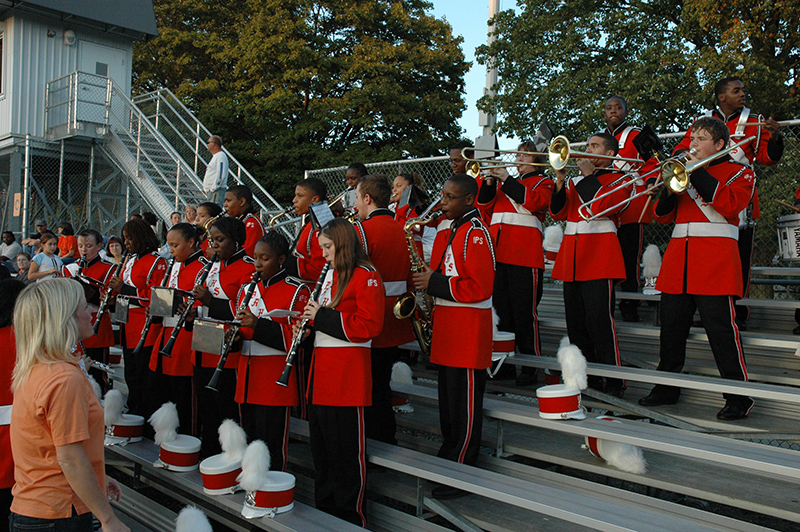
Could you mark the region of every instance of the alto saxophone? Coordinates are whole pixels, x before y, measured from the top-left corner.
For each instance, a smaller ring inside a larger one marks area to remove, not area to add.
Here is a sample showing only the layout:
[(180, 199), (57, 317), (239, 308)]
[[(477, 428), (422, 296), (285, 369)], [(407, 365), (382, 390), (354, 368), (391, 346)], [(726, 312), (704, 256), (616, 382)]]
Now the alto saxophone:
[[(421, 350), (426, 355), (430, 354), (432, 335), (432, 321), (434, 306), (433, 298), (424, 290), (413, 290), (400, 295), (393, 308), (393, 315), (399, 319), (411, 318), (412, 328)], [(419, 256), (413, 237), (415, 229), (433, 222), (443, 215), (442, 211), (435, 211), (427, 217), (414, 218), (406, 222), (404, 229), (406, 236), (407, 245), (411, 261), (411, 270), (415, 273), (425, 272), (425, 263), (423, 258)]]

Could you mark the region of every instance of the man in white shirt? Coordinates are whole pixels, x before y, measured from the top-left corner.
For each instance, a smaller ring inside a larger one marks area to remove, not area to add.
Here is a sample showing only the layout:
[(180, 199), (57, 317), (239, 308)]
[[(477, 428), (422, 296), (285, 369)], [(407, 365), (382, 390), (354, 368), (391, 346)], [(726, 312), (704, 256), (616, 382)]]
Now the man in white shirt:
[(13, 232), (9, 231), (2, 232), (2, 243), (0, 243), (0, 261), (8, 268), (10, 273), (15, 273), (17, 270), (15, 262), (16, 262), (16, 255), (22, 252), (22, 248), (15, 238)]
[(222, 138), (216, 135), (213, 135), (208, 138), (207, 145), (208, 149), (212, 153), (212, 157), (207, 166), (203, 182), (203, 191), (206, 193), (208, 201), (214, 203), (221, 205), (227, 188), (228, 167), (228, 160), (226, 155), (222, 150)]

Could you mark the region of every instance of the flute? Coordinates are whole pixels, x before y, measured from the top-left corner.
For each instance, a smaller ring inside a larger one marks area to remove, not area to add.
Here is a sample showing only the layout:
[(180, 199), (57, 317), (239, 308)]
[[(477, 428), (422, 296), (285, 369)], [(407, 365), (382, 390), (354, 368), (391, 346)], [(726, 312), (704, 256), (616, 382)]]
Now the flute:
[[(99, 307), (95, 323), (93, 325), (93, 329), (94, 335), (97, 335), (103, 316), (107, 310), (109, 304), (113, 293), (112, 289), (108, 287)], [(128, 251), (126, 248), (123, 253), (119, 264), (115, 265), (112, 277), (119, 277), (120, 274), (128, 257)]]
[[(233, 344), (235, 340), (241, 325), (239, 324), (232, 326), (228, 333), (229, 336), (223, 347), (220, 359), (210, 381), (205, 387), (217, 392), (217, 384)], [(257, 285), (260, 279), (260, 272), (255, 272), (252, 279), (245, 289), (245, 293), (241, 303), (237, 309), (236, 314), (245, 310), (248, 306)]]
[[(180, 331), (183, 327), (188, 316), (194, 305), (196, 298), (193, 293), (187, 297), (185, 310), (180, 315), (177, 323), (173, 329), (170, 337), (167, 342), (159, 352), (160, 355), (171, 358), (171, 352), (173, 348)], [(203, 267), (195, 285), (204, 285), (211, 269), (217, 258), (217, 254), (214, 254), (209, 262)]]
[[(291, 370), (303, 339), (304, 332), (310, 322), (310, 318), (304, 318), (300, 323), (298, 333), (294, 338), (287, 355), (285, 368), (276, 383), (281, 386), (288, 387)], [(330, 261), (324, 265), (316, 285), (309, 299), (315, 301), (319, 298), (326, 275), (331, 266)]]
[[(144, 347), (145, 342), (150, 330), (153, 320), (153, 316), (148, 312), (146, 320), (139, 342), (133, 351), (132, 355), (138, 355)], [(174, 260), (174, 257), (169, 260), (167, 265), (165, 274), (159, 286), (164, 287), (168, 282)]]

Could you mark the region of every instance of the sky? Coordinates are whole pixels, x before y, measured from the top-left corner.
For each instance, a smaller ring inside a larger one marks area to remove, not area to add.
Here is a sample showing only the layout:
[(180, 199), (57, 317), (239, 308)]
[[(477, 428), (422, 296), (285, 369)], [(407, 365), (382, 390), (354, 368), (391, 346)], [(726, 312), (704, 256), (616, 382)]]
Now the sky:
[[(433, 5), (432, 14), (439, 19), (445, 18), (452, 27), (454, 35), (463, 37), (462, 49), (466, 60), (472, 63), (472, 67), (465, 76), (466, 99), (467, 107), (459, 122), (467, 137), (473, 140), (482, 134), (482, 129), (479, 125), (479, 115), (476, 105), (477, 100), (482, 96), (486, 81), (486, 67), (475, 63), (475, 48), (487, 42), (489, 4), (488, 0), (430, 0)], [(516, 9), (516, 4), (515, 0), (500, 0), (499, 10)], [(507, 144), (514, 142), (501, 137), (499, 141), (502, 148), (506, 149)]]

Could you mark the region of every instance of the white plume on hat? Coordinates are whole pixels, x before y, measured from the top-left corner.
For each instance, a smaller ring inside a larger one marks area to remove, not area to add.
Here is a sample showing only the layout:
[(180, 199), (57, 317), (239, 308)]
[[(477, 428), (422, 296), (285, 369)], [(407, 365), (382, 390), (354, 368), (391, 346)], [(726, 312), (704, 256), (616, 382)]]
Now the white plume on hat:
[(96, 379), (92, 376), (87, 374), (87, 376), (94, 392), (96, 397), (97, 397), (98, 401), (102, 401), (102, 390), (99, 384)]
[(120, 419), (125, 402), (123, 395), (119, 390), (113, 389), (106, 394), (103, 406), (104, 412), (104, 418), (105, 426), (111, 427), (117, 423)]
[(654, 244), (649, 244), (643, 254), (642, 258), (644, 266), (643, 269), (643, 277), (658, 277), (662, 261), (661, 255), (658, 246)]
[(391, 377), (391, 381), (403, 384), (413, 385), (413, 376), (411, 368), (406, 363), (402, 362), (395, 362), (392, 368)]
[(261, 440), (255, 440), (247, 447), (242, 460), (242, 471), (236, 479), (242, 489), (249, 491), (256, 491), (259, 489), (270, 470), (271, 464), (271, 460), (269, 451), (265, 443)]
[(236, 422), (231, 419), (226, 419), (220, 425), (218, 429), (219, 437), (223, 455), (233, 461), (241, 460), (247, 447), (247, 437), (245, 432)]
[(601, 456), (608, 464), (621, 470), (627, 472), (640, 475), (646, 473), (647, 464), (639, 447), (628, 444), (607, 440), (603, 440)]
[(587, 375), (587, 365), (586, 360), (578, 347), (570, 343), (568, 337), (565, 336), (560, 343), (560, 347), (557, 353), (557, 358), (561, 367), (564, 384), (569, 388), (581, 390), (586, 389), (588, 384)]
[(152, 426), (155, 432), (154, 440), (157, 445), (167, 442), (173, 441), (177, 439), (177, 429), (179, 425), (179, 421), (177, 409), (175, 404), (171, 402), (166, 402), (157, 410), (152, 415), (148, 421)]
[(213, 532), (213, 529), (206, 515), (195, 506), (186, 506), (179, 514), (176, 520), (175, 531), (178, 532)]
[(499, 331), (499, 323), (500, 321), (499, 316), (496, 311), (494, 307), (492, 307), (492, 316), (493, 330), (495, 333)]
[(563, 238), (563, 231), (560, 225), (556, 224), (551, 226), (546, 227), (544, 231), (543, 244), (543, 249), (559, 249)]

